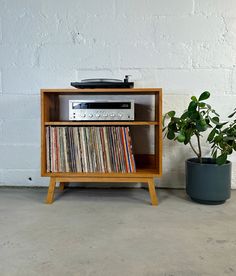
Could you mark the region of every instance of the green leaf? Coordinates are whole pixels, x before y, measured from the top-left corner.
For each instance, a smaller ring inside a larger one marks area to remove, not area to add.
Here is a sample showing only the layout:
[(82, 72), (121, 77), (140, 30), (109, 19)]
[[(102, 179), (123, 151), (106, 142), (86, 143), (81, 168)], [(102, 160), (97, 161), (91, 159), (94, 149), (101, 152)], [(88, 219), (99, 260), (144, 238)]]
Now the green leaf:
[(210, 93), (207, 91), (206, 91), (202, 93), (199, 98), (199, 101), (202, 101), (208, 99), (210, 97)]
[(193, 101), (191, 101), (188, 107), (188, 111), (191, 112), (195, 112), (197, 107), (197, 103)]
[(188, 112), (190, 113), (189, 116), (191, 119), (192, 120), (197, 120), (201, 117), (200, 116), (199, 112), (195, 111), (193, 112)]
[(219, 122), (219, 118), (218, 117), (214, 117), (211, 119), (217, 122)]
[(178, 123), (180, 120), (180, 118), (176, 117), (172, 117), (171, 120), (172, 123)]
[(207, 125), (202, 125), (200, 121), (197, 121), (196, 125), (196, 129), (200, 132), (203, 132), (208, 128)]
[(228, 154), (224, 153), (222, 154), (216, 158), (216, 163), (219, 165), (225, 164), (227, 159), (227, 155)]
[(223, 127), (224, 125), (228, 123), (229, 122), (226, 122), (222, 123), (218, 123), (216, 127), (217, 129), (218, 127), (218, 129)]
[(212, 117), (214, 118), (210, 118), (212, 122), (216, 125), (219, 125), (219, 118), (217, 117)]
[(162, 117), (162, 126), (164, 127), (165, 126), (166, 114)]
[(197, 102), (197, 98), (194, 96), (192, 96), (191, 99), (192, 101)]
[(203, 108), (207, 105), (204, 103), (198, 103), (198, 106), (201, 108)]
[(224, 141), (234, 141), (235, 139), (235, 137), (233, 136), (226, 136), (228, 137), (224, 137)]
[(177, 137), (177, 140), (182, 143), (183, 142), (185, 141), (185, 136), (183, 134), (179, 134)]
[(236, 111), (233, 112), (233, 113), (228, 116), (228, 118), (232, 118), (236, 113)]
[(188, 111), (184, 112), (180, 118), (183, 120), (186, 120), (184, 119), (188, 118)]
[(200, 122), (200, 123), (202, 126), (206, 126), (207, 124), (206, 120), (205, 119), (201, 119)]
[(212, 141), (216, 133), (216, 129), (214, 128), (210, 133), (207, 139), (207, 141), (210, 141), (208, 142)]
[(173, 140), (175, 138), (175, 134), (174, 131), (173, 131), (169, 129), (167, 135), (167, 137), (169, 140)]
[(206, 121), (206, 120), (201, 117), (200, 119), (196, 121), (196, 126), (197, 130), (201, 132), (205, 131), (208, 127)]
[(176, 112), (174, 111), (170, 111), (167, 113), (170, 118), (174, 117)]
[(212, 156), (215, 160), (217, 157), (217, 149), (213, 152)]
[(168, 125), (168, 132), (169, 130), (173, 132), (177, 132), (178, 131), (177, 124), (174, 122), (170, 122)]
[(223, 136), (221, 134), (216, 136), (215, 135), (214, 142), (215, 143), (220, 143), (221, 140), (222, 142)]
[(219, 117), (220, 115), (218, 113), (217, 114), (215, 110), (211, 110), (211, 112), (215, 114), (215, 115)]
[(187, 130), (186, 128), (184, 135), (185, 135), (185, 139), (184, 143), (185, 145), (188, 144), (191, 139), (191, 137), (193, 134), (193, 129), (189, 128)]

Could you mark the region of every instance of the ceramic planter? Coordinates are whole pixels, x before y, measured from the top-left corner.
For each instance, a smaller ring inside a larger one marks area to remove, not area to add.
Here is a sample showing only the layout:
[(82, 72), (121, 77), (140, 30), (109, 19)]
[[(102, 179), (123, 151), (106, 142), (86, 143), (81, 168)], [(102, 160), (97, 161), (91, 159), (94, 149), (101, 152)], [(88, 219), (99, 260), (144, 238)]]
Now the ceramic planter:
[(187, 160), (186, 161), (186, 191), (190, 198), (195, 201), (200, 203), (207, 204), (220, 204), (225, 202), (230, 197), (231, 187), (231, 169), (232, 165), (230, 161), (223, 165), (217, 165), (212, 158), (203, 158), (200, 164), (197, 158), (192, 158)]

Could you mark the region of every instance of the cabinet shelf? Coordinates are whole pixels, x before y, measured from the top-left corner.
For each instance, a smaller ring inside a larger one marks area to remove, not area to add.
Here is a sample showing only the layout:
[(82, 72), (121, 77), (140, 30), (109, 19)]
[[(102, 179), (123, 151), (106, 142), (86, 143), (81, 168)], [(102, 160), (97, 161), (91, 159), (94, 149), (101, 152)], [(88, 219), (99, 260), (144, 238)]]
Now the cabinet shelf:
[(122, 88), (112, 89), (106, 89), (102, 88), (96, 89), (83, 89), (67, 88), (63, 89), (59, 88), (61, 89), (41, 89), (41, 93), (54, 94), (61, 95), (65, 95), (65, 94), (69, 95), (78, 94), (111, 94), (137, 94), (152, 94), (152, 95), (156, 94), (160, 94), (161, 88), (136, 88), (126, 89)]
[[(52, 173), (48, 172), (43, 175), (43, 176), (54, 177), (77, 177), (81, 178), (94, 177), (100, 177), (104, 178), (109, 177), (111, 178), (116, 177), (121, 178), (119, 179), (126, 177), (124, 178), (141, 177), (145, 178), (150, 177), (157, 177), (161, 175), (154, 169), (136, 169), (138, 170), (134, 173), (114, 173), (116, 172), (110, 173), (105, 173), (99, 172), (101, 173), (95, 172), (91, 173), (77, 172), (54, 172)], [(83, 182), (82, 179), (81, 182)]]
[(159, 125), (159, 123), (154, 121), (75, 121), (62, 121), (58, 122), (52, 121), (54, 122), (45, 122), (45, 126), (85, 126), (99, 126), (110, 125), (108, 126), (117, 125), (141, 125), (139, 126), (148, 125)]

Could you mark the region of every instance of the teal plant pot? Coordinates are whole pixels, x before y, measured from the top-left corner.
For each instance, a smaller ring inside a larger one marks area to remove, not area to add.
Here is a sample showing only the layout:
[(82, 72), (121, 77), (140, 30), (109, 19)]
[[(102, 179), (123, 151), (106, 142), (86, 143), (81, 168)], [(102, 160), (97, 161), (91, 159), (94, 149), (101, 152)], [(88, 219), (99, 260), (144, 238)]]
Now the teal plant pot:
[(199, 159), (195, 158), (190, 159), (186, 160), (186, 191), (190, 198), (194, 201), (204, 204), (212, 204), (210, 205), (220, 204), (224, 203), (226, 200), (230, 198), (231, 188), (231, 177), (232, 165), (230, 161), (223, 165), (217, 165), (212, 158), (202, 158), (202, 163), (199, 163)]

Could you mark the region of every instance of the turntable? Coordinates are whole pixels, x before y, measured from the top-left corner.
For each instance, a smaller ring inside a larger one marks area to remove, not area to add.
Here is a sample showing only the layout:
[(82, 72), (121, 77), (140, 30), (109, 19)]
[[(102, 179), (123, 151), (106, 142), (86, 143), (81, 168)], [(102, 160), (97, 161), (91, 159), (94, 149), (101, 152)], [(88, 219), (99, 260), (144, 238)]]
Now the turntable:
[(80, 81), (82, 82), (71, 82), (71, 86), (82, 89), (101, 88), (133, 88), (134, 84), (133, 82), (129, 82), (129, 77), (130, 76), (126, 75), (123, 81), (118, 79), (96, 78), (98, 79), (84, 79)]

